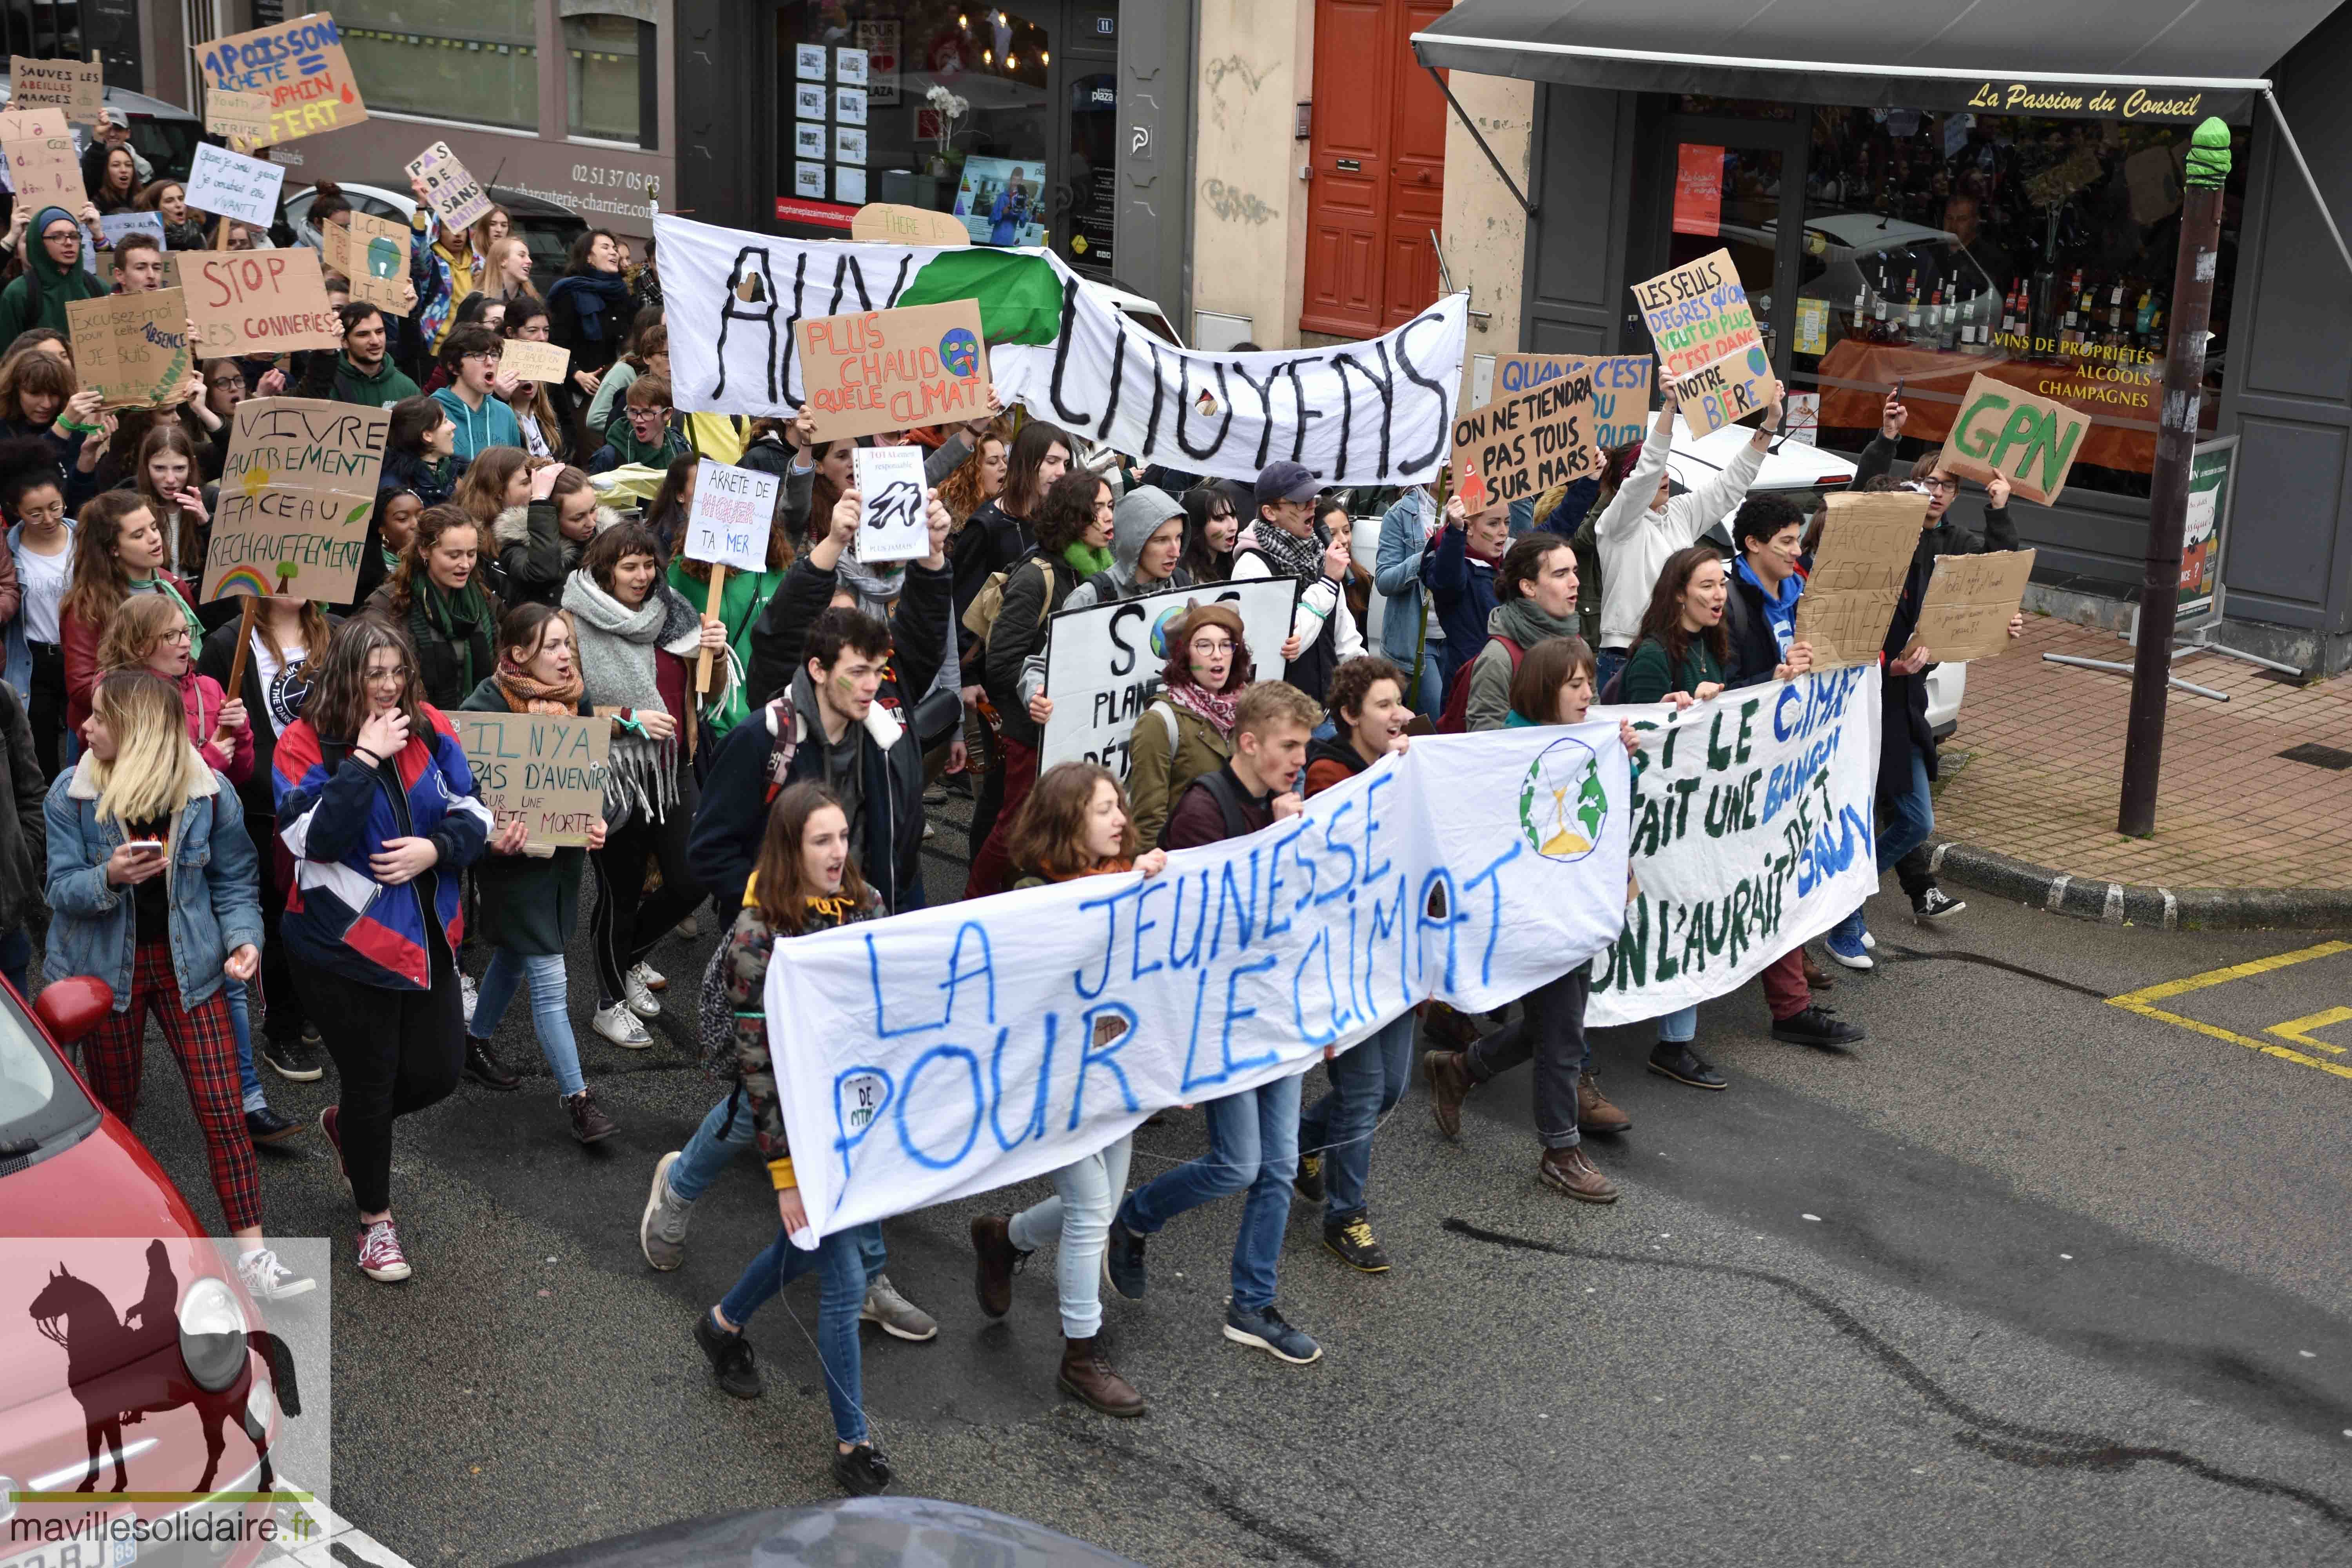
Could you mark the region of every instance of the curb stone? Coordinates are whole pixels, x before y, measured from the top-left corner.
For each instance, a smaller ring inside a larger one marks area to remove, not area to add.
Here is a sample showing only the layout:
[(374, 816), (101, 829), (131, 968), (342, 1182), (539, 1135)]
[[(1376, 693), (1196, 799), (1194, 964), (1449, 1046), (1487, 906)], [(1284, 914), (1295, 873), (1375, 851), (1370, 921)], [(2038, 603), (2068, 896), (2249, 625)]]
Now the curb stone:
[(2129, 924), (2168, 930), (2330, 929), (2352, 925), (2352, 889), (2169, 888), (2127, 884), (2075, 876), (1952, 840), (1931, 840), (1930, 869), (1955, 881), (2059, 913), (2113, 925)]

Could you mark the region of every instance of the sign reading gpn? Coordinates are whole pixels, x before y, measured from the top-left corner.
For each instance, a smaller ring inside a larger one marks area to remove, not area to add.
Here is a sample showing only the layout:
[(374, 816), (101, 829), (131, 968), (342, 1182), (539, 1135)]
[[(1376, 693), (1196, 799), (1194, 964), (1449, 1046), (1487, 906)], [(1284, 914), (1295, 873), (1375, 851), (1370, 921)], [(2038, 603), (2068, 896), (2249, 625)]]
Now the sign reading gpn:
[(1947, 472), (1984, 482), (1998, 474), (2009, 479), (2016, 496), (2043, 505), (2053, 502), (2062, 490), (2091, 416), (2063, 404), (2042, 398), (1980, 374), (1974, 376), (1963, 395), (1961, 412), (1948, 436), (1938, 463)]

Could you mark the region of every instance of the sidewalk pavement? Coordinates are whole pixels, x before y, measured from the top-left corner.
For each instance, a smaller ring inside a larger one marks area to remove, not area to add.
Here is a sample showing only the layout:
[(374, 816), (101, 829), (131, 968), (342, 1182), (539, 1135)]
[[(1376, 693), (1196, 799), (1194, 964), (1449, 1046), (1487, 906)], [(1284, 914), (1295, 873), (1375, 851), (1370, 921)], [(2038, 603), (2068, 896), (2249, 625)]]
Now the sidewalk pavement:
[[(2170, 692), (2154, 837), (2141, 841), (2115, 832), (2131, 683), (2128, 676), (2043, 662), (2050, 652), (2128, 663), (2132, 649), (2112, 634), (2030, 615), (2023, 637), (2003, 658), (1971, 664), (1957, 731), (1944, 742), (1936, 810), (1941, 875), (2079, 913), (2163, 924), (2315, 925), (2352, 923), (2352, 676), (2304, 687), (2260, 667), (2210, 654), (2176, 660), (2176, 676), (2231, 695), (2226, 704), (2176, 689)], [(2282, 752), (2318, 748), (2315, 761), (2288, 760)]]

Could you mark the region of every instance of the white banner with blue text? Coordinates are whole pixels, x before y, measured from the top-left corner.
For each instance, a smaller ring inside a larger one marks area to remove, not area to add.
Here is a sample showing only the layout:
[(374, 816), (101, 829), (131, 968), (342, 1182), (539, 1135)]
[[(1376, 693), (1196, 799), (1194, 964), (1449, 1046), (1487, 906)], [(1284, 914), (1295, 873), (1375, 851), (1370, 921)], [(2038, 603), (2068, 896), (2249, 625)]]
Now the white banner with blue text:
[(1161, 876), (1093, 876), (780, 942), (764, 998), (786, 1129), (808, 1215), (820, 1235), (1048, 1173), (1129, 1132), (1154, 1110), (1213, 1100), (1295, 1074), (1432, 995), (1475, 1013), (1496, 1007), (1587, 961), (1615, 939), (1624, 914), (1630, 768), (1613, 723), (1426, 737), (1252, 836), (1174, 853)]
[(1629, 826), (1632, 867), (1639, 892), (1626, 909), (1622, 931), (1595, 966), (1586, 1024), (1602, 1027), (1653, 1017), (1728, 994), (1797, 945), (1824, 932), (1879, 888), (1874, 843), (1881, 677), (1874, 664), (1734, 689), (1678, 712), (1665, 704), (1591, 710), (1631, 720), (1641, 732), (1642, 763), (1633, 782)]
[[(1447, 455), (1467, 331), (1467, 295), (1452, 293), (1378, 339), (1309, 349), (1213, 353), (1180, 348), (1118, 307), (1118, 298), (1044, 251), (800, 240), (660, 216), (656, 221), (675, 395), (681, 409), (787, 418), (799, 409), (804, 391), (792, 328), (799, 321), (971, 297), (981, 303), (989, 367), (1001, 399), (1119, 452), (1189, 472), (1250, 479), (1274, 460), (1301, 461), (1328, 485), (1407, 485), (1432, 479)], [(909, 425), (925, 411), (909, 405)]]

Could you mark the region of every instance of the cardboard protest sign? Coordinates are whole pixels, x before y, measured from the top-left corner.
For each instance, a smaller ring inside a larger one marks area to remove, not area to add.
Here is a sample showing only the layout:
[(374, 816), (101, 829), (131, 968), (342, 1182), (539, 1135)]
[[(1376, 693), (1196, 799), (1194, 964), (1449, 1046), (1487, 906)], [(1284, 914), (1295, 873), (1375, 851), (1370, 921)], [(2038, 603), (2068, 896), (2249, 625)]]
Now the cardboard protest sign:
[(70, 119), (89, 125), (98, 122), (103, 105), (103, 71), (100, 63), (70, 59), (37, 59), (14, 55), (10, 59), (10, 104), (17, 109), (53, 106), (65, 110)]
[(390, 425), (390, 409), (357, 405), (332, 400), (278, 397), (241, 401), (233, 413), (229, 447), (220, 481), (224, 489), (257, 484), (373, 492), (379, 481)]
[(1563, 374), (1508, 395), (1455, 420), (1452, 437), (1455, 489), (1473, 513), (1528, 497), (1596, 471), (1599, 461), (1590, 436), (1593, 380), (1586, 362), (1578, 360)]
[(494, 815), (493, 839), (518, 818), (526, 826), (526, 848), (586, 846), (591, 827), (603, 818), (604, 778), (613, 724), (609, 718), (459, 710), (450, 713), (482, 800)]
[(409, 175), (424, 183), (428, 205), (446, 229), (463, 230), (488, 214), (493, 205), (482, 188), (444, 142), (436, 142), (405, 166)]
[(911, 444), (891, 447), (859, 447), (854, 453), (854, 483), (861, 497), (860, 524), (856, 542), (856, 557), (862, 563), (874, 564), (920, 559), (930, 555), (926, 500), (923, 449)]
[(210, 89), (259, 94), (267, 100), (271, 125), (257, 142), (277, 144), (359, 123), (369, 118), (331, 14), (318, 11), (278, 25), (233, 35), (196, 47), (197, 58)]
[(1937, 463), (1947, 472), (1984, 483), (1998, 474), (2009, 479), (2015, 496), (2041, 504), (2051, 504), (2061, 492), (2092, 416), (1978, 373), (1971, 379)]
[(408, 275), (410, 232), (404, 226), (352, 210), (347, 226), (331, 221), (320, 228), (325, 266), (349, 281), (351, 299), (404, 315), (415, 307), (415, 289)]
[(964, 247), (971, 243), (966, 225), (950, 214), (899, 204), (876, 203), (861, 206), (852, 218), (851, 237), (855, 241), (919, 246)]
[(1938, 662), (1960, 662), (2000, 656), (2009, 648), (2008, 623), (2019, 613), (2037, 551), (2030, 550), (1968, 555), (1938, 555), (1910, 647), (1926, 648), (1931, 658)]
[(1045, 689), (1055, 701), (1041, 742), (1041, 768), (1073, 760), (1098, 763), (1124, 780), (1129, 771), (1129, 739), (1138, 722), (1160, 723), (1160, 718), (1141, 718), (1160, 689), (1160, 673), (1177, 646), (1181, 625), (1194, 605), (1214, 601), (1229, 605), (1241, 617), (1259, 678), (1276, 678), (1282, 668), (1279, 649), (1291, 630), (1299, 584), (1284, 577), (1240, 580), (1176, 590), (1053, 614), (1048, 623)]
[(67, 301), (66, 308), (81, 385), (100, 389), (107, 409), (150, 408), (162, 405), (184, 385), (194, 366), (184, 294), (176, 288)]
[(213, 89), (205, 95), (205, 119), (207, 131), (224, 138), (234, 146), (251, 147), (266, 144), (275, 133), (269, 98), (264, 93)]
[(1816, 671), (1877, 662), (1925, 523), (1928, 497), (1906, 491), (1880, 493), (1840, 492), (1827, 496), (1828, 516), (1811, 570), (1797, 605), (1793, 641), (1810, 644)]
[(31, 140), (54, 136), (70, 136), (70, 128), (66, 115), (61, 110), (31, 108), (19, 104), (12, 104), (8, 111), (0, 113), (0, 142)]
[(685, 553), (688, 558), (746, 572), (766, 572), (773, 516), (781, 479), (778, 475), (704, 459), (698, 463), (695, 493), (688, 517)]
[(806, 391), (804, 407), (814, 417), (815, 439), (827, 440), (971, 419), (986, 413), (990, 377), (978, 302), (966, 298), (940, 304), (802, 320), (792, 327), (802, 361)]
[(1635, 286), (1633, 291), (1652, 334), (1667, 379), (1677, 384), (1682, 416), (1695, 437), (1704, 437), (1764, 406), (1776, 384), (1763, 341), (1728, 250), (1721, 249)]
[(557, 344), (509, 338), (503, 341), (499, 374), (522, 380), (562, 384), (569, 375), (571, 351)]
[(267, 229), (274, 219), (285, 174), (282, 165), (234, 153), (207, 142), (197, 145), (185, 190), (186, 205), (199, 211)]
[(186, 289), (190, 318), (196, 324), (200, 356), (207, 358), (273, 353), (292, 349), (341, 348), (341, 320), (328, 305), (319, 254), (305, 246), (254, 251), (180, 251), (169, 257), (175, 284)]
[(88, 200), (71, 133), (61, 131), (58, 133), (0, 143), (0, 153), (5, 153), (11, 184), (19, 206), (57, 205), (77, 215)]
[(1592, 445), (1603, 453), (1623, 447), (1637, 446), (1645, 439), (1650, 418), (1653, 360), (1643, 355), (1598, 357), (1590, 361), (1593, 378)]
[(350, 598), (356, 586), (359, 563), (391, 422), (389, 411), (325, 400), (271, 398), (246, 400), (235, 411), (199, 598), (205, 601), (238, 595), (292, 596), (331, 603)]
[(168, 251), (168, 245), (161, 214), (152, 212), (127, 212), (103, 216), (100, 219), (100, 243), (95, 248), (85, 244), (82, 259), (85, 271), (95, 277), (100, 271), (99, 251), (114, 251), (122, 237), (132, 233), (149, 233), (155, 240), (159, 252)]

